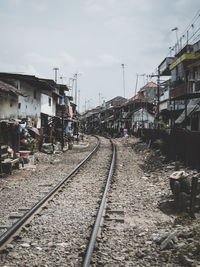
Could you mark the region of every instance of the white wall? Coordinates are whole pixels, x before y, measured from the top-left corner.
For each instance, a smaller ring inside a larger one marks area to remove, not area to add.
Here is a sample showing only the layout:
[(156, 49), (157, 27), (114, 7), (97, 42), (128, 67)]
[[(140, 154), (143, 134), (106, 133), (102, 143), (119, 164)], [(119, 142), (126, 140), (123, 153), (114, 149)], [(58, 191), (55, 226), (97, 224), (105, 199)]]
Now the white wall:
[(139, 111), (134, 112), (132, 118), (133, 118), (133, 122), (140, 122), (144, 121), (142, 122), (148, 121), (148, 123), (154, 123), (154, 116), (148, 112), (147, 111), (147, 110), (142, 108), (138, 110)]
[[(54, 116), (56, 115), (55, 111), (56, 113), (56, 104), (54, 99), (53, 101), (53, 98), (47, 95), (43, 94), (41, 94), (41, 112), (46, 114), (50, 116)], [(51, 105), (49, 105), (49, 99), (51, 99)]]
[(160, 101), (164, 101), (169, 99), (169, 90), (165, 90), (167, 91), (164, 91), (163, 95), (160, 96)]
[(17, 118), (18, 99), (18, 97), (10, 96), (1, 96), (0, 99), (0, 119), (4, 119)]
[[(18, 110), (18, 114), (19, 118), (23, 118), (30, 117), (33, 121), (37, 114), (38, 118), (38, 123), (37, 127), (40, 128), (41, 124), (41, 117), (40, 119), (41, 111), (41, 94), (39, 88), (38, 89), (26, 83), (21, 81), (20, 84), (20, 88), (19, 88), (26, 96), (27, 97), (19, 96), (18, 102), (21, 103), (21, 107)], [(34, 98), (34, 91), (36, 91), (36, 98)]]
[(161, 111), (165, 109), (168, 109), (168, 101), (166, 101), (162, 103), (161, 102), (159, 106), (160, 110)]

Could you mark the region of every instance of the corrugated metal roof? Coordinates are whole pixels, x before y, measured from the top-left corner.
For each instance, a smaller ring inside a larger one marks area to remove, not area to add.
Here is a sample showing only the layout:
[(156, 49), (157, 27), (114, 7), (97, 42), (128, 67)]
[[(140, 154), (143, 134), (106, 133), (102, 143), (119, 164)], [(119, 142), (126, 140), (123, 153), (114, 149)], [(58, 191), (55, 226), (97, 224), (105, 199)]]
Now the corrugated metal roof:
[(13, 86), (2, 81), (0, 81), (0, 91), (1, 91), (8, 94), (17, 96), (20, 95), (25, 96), (21, 91), (17, 89)]

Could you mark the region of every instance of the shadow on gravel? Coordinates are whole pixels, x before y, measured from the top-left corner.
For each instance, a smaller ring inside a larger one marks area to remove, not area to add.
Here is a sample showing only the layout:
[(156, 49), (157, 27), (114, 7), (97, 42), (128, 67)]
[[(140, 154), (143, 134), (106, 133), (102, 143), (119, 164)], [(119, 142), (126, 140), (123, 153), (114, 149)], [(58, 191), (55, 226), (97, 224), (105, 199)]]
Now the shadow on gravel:
[(158, 204), (158, 209), (159, 209), (164, 213), (167, 215), (175, 215), (178, 213), (176, 212), (174, 200), (172, 196), (163, 196), (161, 200)]

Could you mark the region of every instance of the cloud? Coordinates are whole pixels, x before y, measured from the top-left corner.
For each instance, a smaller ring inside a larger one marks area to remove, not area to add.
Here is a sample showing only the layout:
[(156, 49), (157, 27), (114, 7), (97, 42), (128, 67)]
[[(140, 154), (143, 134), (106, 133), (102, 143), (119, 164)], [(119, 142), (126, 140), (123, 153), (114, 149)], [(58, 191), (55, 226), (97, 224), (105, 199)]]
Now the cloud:
[(99, 61), (99, 64), (103, 66), (109, 66), (111, 65), (120, 63), (120, 60), (112, 55), (110, 54), (103, 53), (103, 54), (98, 55), (97, 57)]
[(25, 74), (28, 74), (31, 75), (29, 74), (34, 75), (38, 77), (39, 75), (40, 77), (39, 73), (33, 65), (29, 64), (28, 65), (24, 65), (23, 67), (23, 65), (18, 67), (19, 71)]

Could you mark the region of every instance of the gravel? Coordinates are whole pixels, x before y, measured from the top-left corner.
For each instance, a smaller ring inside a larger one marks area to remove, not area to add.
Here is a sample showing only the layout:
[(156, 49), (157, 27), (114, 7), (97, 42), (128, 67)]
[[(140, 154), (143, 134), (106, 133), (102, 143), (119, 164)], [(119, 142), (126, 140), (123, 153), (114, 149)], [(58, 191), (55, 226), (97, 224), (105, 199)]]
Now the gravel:
[[(80, 266), (85, 252), (88, 241), (95, 218), (105, 182), (111, 157), (111, 145), (108, 139), (101, 138), (101, 144), (100, 149), (82, 169), (64, 186), (34, 218), (12, 242), (1, 254), (1, 262), (6, 266)], [(60, 168), (56, 169), (48, 168), (52, 180)], [(80, 154), (82, 159), (84, 153), (76, 153), (77, 160), (72, 161), (77, 163)], [(39, 179), (43, 181), (43, 174)], [(66, 156), (65, 163), (67, 158)]]
[[(179, 266), (200, 266), (200, 234), (199, 213), (196, 213), (197, 220), (191, 220), (186, 213), (180, 214), (176, 212), (172, 195), (169, 184), (169, 177), (174, 172), (175, 162), (168, 162), (164, 156), (157, 150), (150, 150), (147, 145), (136, 138), (119, 138), (114, 140), (117, 146), (117, 161), (108, 196), (105, 216), (92, 258), (92, 266)], [(111, 157), (110, 143), (107, 139), (101, 138), (102, 145), (99, 151), (84, 168), (65, 185), (60, 191), (22, 230), (0, 255), (1, 266), (81, 266), (89, 237), (98, 207), (107, 172), (107, 167)], [(30, 170), (20, 170), (5, 179), (0, 180), (0, 191), (2, 225), (10, 222), (9, 215), (14, 211), (19, 213), (19, 208), (23, 209), (30, 205), (59, 179), (63, 177), (63, 173), (69, 173), (94, 145), (96, 139), (89, 137), (90, 146), (83, 148), (77, 148), (60, 155), (50, 155), (38, 154), (38, 165), (36, 171)], [(191, 176), (197, 172), (180, 164), (181, 170), (185, 170)], [(7, 206), (10, 213), (5, 212)], [(0, 225), (0, 231), (5, 230)]]
[[(194, 237), (190, 240), (197, 255), (200, 244), (197, 240), (200, 236), (199, 219), (193, 221), (185, 215), (189, 223), (185, 226), (183, 218), (177, 214), (174, 208), (174, 204), (169, 184), (169, 177), (174, 170), (175, 162), (168, 162), (162, 154), (157, 150), (152, 150), (144, 143), (140, 143), (138, 139), (134, 138), (120, 138), (115, 140), (117, 147), (117, 154), (116, 171), (112, 181), (111, 189), (108, 195), (107, 208), (101, 232), (92, 259), (92, 266), (186, 266), (199, 266), (198, 256), (191, 258), (191, 255), (186, 253), (188, 241), (188, 237), (181, 237), (180, 234), (190, 232), (194, 228), (199, 230), (196, 240), (196, 247)], [(195, 171), (188, 169), (186, 170), (192, 175)], [(177, 218), (181, 219), (176, 222)]]
[(25, 164), (24, 169), (17, 170), (13, 171), (13, 174), (4, 178), (0, 179), (0, 235), (5, 231), (5, 227), (10, 227), (17, 219), (11, 219), (13, 213), (16, 214), (21, 214), (31, 207), (35, 203), (39, 201), (49, 190), (51, 188), (66, 175), (75, 168), (75, 167), (92, 149), (95, 145), (96, 139), (92, 137), (87, 141), (81, 145), (77, 146), (75, 145), (73, 150), (68, 150), (67, 152), (58, 154), (52, 154), (48, 155), (43, 153), (35, 153), (35, 159), (36, 165), (29, 164)]

